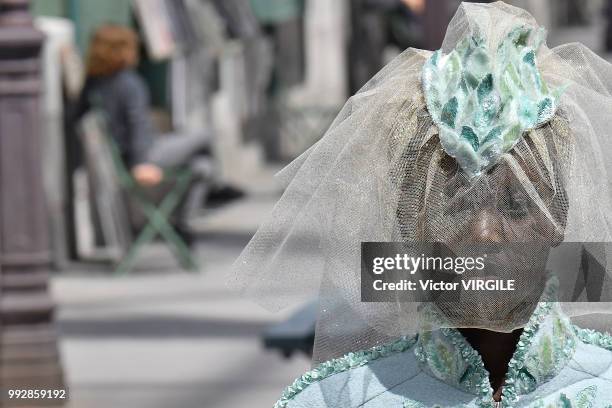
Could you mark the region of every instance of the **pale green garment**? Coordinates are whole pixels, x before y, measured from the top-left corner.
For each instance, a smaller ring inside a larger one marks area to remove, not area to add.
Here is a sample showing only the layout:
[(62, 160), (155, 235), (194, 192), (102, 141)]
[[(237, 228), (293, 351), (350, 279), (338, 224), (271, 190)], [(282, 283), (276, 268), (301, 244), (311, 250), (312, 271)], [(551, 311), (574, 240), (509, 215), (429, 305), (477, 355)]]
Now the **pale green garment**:
[[(494, 407), (488, 374), (479, 355), (456, 329), (442, 329), (430, 332), (423, 332), (413, 338), (402, 338), (391, 344), (355, 353), (325, 363), (301, 377), (286, 389), (274, 408), (363, 407), (369, 408), (478, 407)], [(502, 407), (556, 408), (601, 407), (612, 407), (612, 337), (593, 331), (574, 327), (555, 302), (541, 302), (524, 330), (510, 364), (503, 390)]]

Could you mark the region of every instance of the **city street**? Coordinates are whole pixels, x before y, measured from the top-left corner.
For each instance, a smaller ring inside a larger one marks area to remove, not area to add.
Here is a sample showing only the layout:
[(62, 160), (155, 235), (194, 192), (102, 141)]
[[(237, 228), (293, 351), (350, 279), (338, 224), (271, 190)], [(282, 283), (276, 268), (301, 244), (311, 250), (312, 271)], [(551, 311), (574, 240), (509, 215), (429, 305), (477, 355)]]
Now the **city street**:
[(108, 271), (91, 269), (66, 272), (52, 280), (53, 293), (58, 304), (58, 323), (61, 333), (61, 352), (71, 396), (70, 408), (123, 408), (211, 407), (218, 408), (254, 407), (271, 407), (278, 398), (283, 388), (309, 368), (309, 359), (299, 354), (287, 360), (277, 353), (264, 351), (259, 336), (265, 326), (283, 319), (287, 314), (270, 314), (258, 306), (241, 299), (227, 287), (225, 273), (255, 230), (259, 221), (271, 208), (278, 196), (269, 192), (258, 194), (215, 211), (198, 221), (197, 227), (201, 234), (197, 253), (203, 265), (201, 274), (192, 274), (179, 270), (165, 247), (158, 243), (148, 248), (139, 261), (137, 270), (126, 277), (113, 277)]
[[(272, 407), (284, 388), (311, 366), (306, 355), (295, 355), (288, 359), (275, 352), (263, 350), (261, 333), (267, 327), (286, 318), (293, 310), (273, 314), (239, 297), (228, 284), (227, 274), (231, 265), (280, 196), (280, 190), (271, 186), (271, 173), (258, 177), (252, 174), (247, 162), (236, 158), (231, 150), (232, 164), (245, 167), (244, 182), (250, 192), (245, 198), (217, 209), (203, 211), (192, 223), (200, 238), (195, 249), (202, 266), (200, 273), (185, 272), (180, 269), (166, 247), (160, 241), (146, 248), (139, 258), (135, 270), (126, 276), (115, 276), (105, 265), (77, 264), (54, 275), (51, 282), (52, 293), (57, 306), (56, 318), (60, 336), (60, 354), (70, 397), (69, 408), (247, 408)], [(602, 53), (602, 20), (598, 19), (589, 27), (552, 29), (548, 43), (551, 47), (565, 42), (578, 41)], [(597, 321), (584, 321), (597, 328)], [(601, 321), (598, 326), (608, 327)]]

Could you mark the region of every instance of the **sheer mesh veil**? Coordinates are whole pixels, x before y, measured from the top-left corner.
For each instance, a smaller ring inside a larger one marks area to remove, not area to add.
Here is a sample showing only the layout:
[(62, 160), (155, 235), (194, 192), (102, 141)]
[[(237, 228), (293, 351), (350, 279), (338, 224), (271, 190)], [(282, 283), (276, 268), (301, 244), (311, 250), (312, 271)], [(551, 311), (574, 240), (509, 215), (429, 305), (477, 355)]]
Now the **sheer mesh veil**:
[[(537, 65), (547, 85), (565, 88), (554, 118), (545, 124), (527, 132), (510, 151), (502, 155), (496, 165), (472, 180), (463, 176), (455, 161), (442, 149), (438, 129), (428, 111), (421, 84), (423, 66), (433, 53), (408, 48), (351, 97), (322, 139), (280, 173), (279, 178), (287, 190), (234, 265), (230, 280), (243, 294), (273, 311), (318, 297), (320, 306), (315, 345), (315, 360), (324, 360), (414, 333), (419, 329), (422, 304), (415, 302), (361, 303), (360, 281), (361, 241), (468, 241), (480, 239), (474, 235), (472, 227), (493, 211), (505, 241), (524, 242), (552, 239), (561, 242), (610, 242), (612, 237), (611, 208), (609, 179), (612, 132), (612, 66), (577, 42), (550, 49), (543, 44), (537, 52)], [(537, 23), (526, 11), (499, 2), (491, 4), (462, 4), (448, 27), (442, 50), (446, 54), (471, 32), (479, 31), (493, 49), (512, 28), (521, 25), (538, 29)], [(512, 299), (481, 299), (453, 317), (453, 326), (488, 328), (503, 331), (515, 329), (526, 321), (520, 312), (493, 326), (479, 318), (483, 313), (479, 305), (495, 303), (502, 307), (511, 305)], [(612, 305), (605, 303), (569, 303), (562, 306), (570, 316), (612, 313)], [(516, 197), (503, 196), (508, 189), (521, 197), (520, 219), (515, 208)], [(602, 265), (609, 271), (606, 261), (610, 257), (600, 253)]]

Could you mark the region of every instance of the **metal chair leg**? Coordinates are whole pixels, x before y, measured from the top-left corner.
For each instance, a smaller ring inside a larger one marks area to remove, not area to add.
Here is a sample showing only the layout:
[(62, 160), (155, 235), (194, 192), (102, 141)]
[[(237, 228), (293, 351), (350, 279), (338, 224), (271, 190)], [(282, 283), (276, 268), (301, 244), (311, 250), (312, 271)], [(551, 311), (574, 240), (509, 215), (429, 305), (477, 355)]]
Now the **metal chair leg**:
[(176, 258), (180, 265), (187, 270), (194, 271), (199, 270), (199, 266), (192, 254), (189, 248), (184, 241), (169, 222), (168, 217), (177, 206), (182, 198), (188, 190), (190, 179), (190, 174), (183, 174), (178, 176), (176, 185), (172, 191), (165, 196), (158, 208), (156, 207), (141, 194), (136, 194), (136, 197), (148, 220), (147, 224), (132, 245), (125, 256), (116, 269), (116, 274), (126, 274), (132, 268), (137, 255), (142, 247), (153, 240), (159, 234), (164, 239)]

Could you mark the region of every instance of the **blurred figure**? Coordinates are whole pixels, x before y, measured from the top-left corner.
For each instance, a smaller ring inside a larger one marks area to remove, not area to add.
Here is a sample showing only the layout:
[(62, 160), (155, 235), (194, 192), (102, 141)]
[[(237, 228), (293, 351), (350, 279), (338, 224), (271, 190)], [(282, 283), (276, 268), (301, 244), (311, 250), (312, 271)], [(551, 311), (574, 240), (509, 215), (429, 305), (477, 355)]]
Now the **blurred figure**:
[(197, 197), (188, 197), (187, 202), (183, 205), (177, 226), (184, 235), (188, 234), (183, 222), (196, 205), (201, 205), (207, 193), (207, 188), (202, 187), (210, 185), (214, 172), (210, 150), (210, 136), (201, 134), (193, 135), (172, 134), (159, 136), (150, 116), (150, 98), (148, 89), (143, 79), (135, 70), (139, 60), (138, 49), (139, 41), (136, 33), (129, 28), (117, 25), (109, 24), (98, 28), (92, 36), (86, 65), (87, 75), (78, 106), (79, 117), (92, 108), (100, 109), (105, 113), (109, 132), (119, 149), (125, 164), (130, 169), (135, 180), (144, 187), (155, 187), (163, 181), (163, 168), (190, 166), (195, 179), (193, 191), (197, 191)]
[(425, 10), (425, 0), (350, 0), (351, 34), (349, 51), (350, 67), (350, 93), (353, 94), (358, 90), (385, 65), (385, 51), (388, 45), (394, 45), (402, 51), (410, 47), (422, 47), (423, 38), (422, 15)]
[(418, 14), (422, 14), (425, 8), (425, 0), (402, 0), (403, 3), (407, 6), (414, 12)]
[(588, 7), (588, 3), (582, 0), (561, 0), (559, 4), (559, 9), (563, 15), (561, 17), (568, 26), (583, 26), (589, 24)]
[(612, 52), (612, 0), (607, 0), (605, 6), (606, 25), (605, 36), (605, 48), (607, 52)]
[[(391, 45), (401, 52), (410, 47), (436, 50), (441, 47), (448, 24), (461, 2), (460, 0), (350, 0), (351, 22), (351, 37), (349, 50), (350, 66), (349, 73), (350, 91), (353, 95), (388, 62), (386, 51)], [(470, 2), (487, 3), (494, 0), (470, 0)]]

